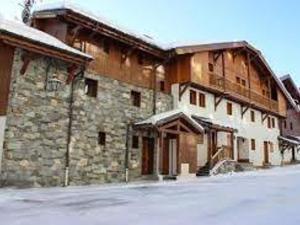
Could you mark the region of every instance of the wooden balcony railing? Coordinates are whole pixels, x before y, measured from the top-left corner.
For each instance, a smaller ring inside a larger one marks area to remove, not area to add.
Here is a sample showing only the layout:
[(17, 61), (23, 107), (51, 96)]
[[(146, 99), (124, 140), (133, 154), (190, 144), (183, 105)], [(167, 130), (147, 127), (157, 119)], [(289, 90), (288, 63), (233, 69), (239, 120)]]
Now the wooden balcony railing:
[(211, 167), (213, 167), (219, 162), (223, 160), (228, 160), (233, 159), (233, 151), (232, 147), (223, 145), (224, 146), (220, 147), (218, 151), (212, 156), (211, 163)]
[(210, 85), (215, 88), (221, 91), (227, 92), (233, 95), (237, 95), (247, 101), (252, 102), (262, 107), (272, 111), (279, 112), (279, 107), (278, 102), (268, 98), (250, 89), (227, 79), (222, 76), (217, 75), (213, 74), (210, 74)]

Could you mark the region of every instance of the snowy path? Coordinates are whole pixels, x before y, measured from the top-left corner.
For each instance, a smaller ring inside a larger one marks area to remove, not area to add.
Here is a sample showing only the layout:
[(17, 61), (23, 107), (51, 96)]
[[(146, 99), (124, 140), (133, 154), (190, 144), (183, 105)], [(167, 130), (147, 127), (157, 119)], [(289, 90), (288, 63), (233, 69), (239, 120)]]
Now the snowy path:
[(238, 174), (230, 176), (207, 178), (183, 182), (154, 184), (145, 186), (141, 185), (94, 187), (82, 187), (22, 190), (0, 189), (0, 225), (59, 225), (63, 224), (82, 225), (160, 225), (203, 225), (217, 224), (224, 225), (269, 225), (296, 225), (300, 224), (300, 166), (295, 166), (263, 171)]

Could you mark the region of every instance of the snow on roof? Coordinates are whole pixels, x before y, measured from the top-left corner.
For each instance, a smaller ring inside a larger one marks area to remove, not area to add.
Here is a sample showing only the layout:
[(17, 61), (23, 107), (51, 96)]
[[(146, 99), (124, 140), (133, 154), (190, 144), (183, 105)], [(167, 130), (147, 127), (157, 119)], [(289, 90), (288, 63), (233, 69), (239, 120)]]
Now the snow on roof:
[(297, 93), (300, 98), (300, 90), (295, 83), (290, 74), (288, 74), (286, 75), (281, 77), (280, 79), (283, 83), (285, 80), (290, 80), (291, 83), (293, 87)]
[(204, 130), (204, 129), (196, 120), (192, 118), (192, 115), (188, 112), (182, 109), (177, 109), (173, 110), (158, 114), (151, 117), (141, 122), (136, 123), (135, 125), (152, 125), (154, 126), (159, 124), (163, 122), (162, 121), (168, 120), (168, 119), (183, 115), (199, 132), (203, 132)]
[(7, 20), (1, 17), (0, 18), (0, 33), (6, 33), (30, 40), (38, 43), (44, 45), (51, 47), (83, 57), (92, 59), (92, 57), (71, 47), (70, 47), (54, 37), (46, 33), (36, 29), (28, 26), (18, 21)]
[(300, 139), (299, 141), (289, 138), (281, 136), (279, 136), (278, 139), (284, 141), (288, 142), (295, 145), (300, 145)]
[(162, 45), (157, 42), (154, 38), (148, 35), (144, 34), (139, 34), (138, 32), (130, 30), (127, 28), (125, 28), (116, 23), (101, 16), (85, 9), (81, 6), (74, 4), (76, 3), (71, 3), (68, 1), (57, 1), (59, 2), (47, 3), (41, 3), (36, 5), (34, 9), (34, 12), (38, 12), (55, 10), (59, 10), (66, 9), (82, 15), (93, 20), (97, 21), (126, 34), (134, 37), (146, 43), (161, 49), (163, 49)]

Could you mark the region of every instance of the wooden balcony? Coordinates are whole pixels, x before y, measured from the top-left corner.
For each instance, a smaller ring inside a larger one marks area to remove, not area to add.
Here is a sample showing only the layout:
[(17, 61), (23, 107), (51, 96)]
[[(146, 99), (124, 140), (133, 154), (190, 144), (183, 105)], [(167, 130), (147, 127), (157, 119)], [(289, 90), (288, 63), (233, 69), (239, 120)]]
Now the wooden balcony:
[(222, 76), (217, 75), (213, 74), (210, 74), (210, 86), (224, 92), (239, 98), (250, 103), (252, 103), (258, 106), (277, 113), (279, 112), (279, 106), (278, 102), (264, 96), (250, 89), (227, 79)]

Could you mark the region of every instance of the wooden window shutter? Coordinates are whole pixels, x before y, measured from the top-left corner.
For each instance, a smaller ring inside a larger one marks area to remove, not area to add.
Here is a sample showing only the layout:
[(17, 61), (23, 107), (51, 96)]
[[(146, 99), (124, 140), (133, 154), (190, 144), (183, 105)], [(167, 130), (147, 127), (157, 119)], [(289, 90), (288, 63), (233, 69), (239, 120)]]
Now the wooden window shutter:
[(196, 99), (197, 95), (196, 97), (196, 91), (192, 90), (190, 90), (190, 104), (195, 105), (197, 104)]

